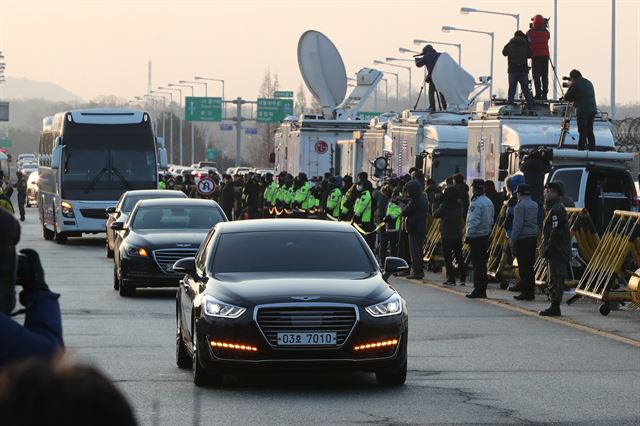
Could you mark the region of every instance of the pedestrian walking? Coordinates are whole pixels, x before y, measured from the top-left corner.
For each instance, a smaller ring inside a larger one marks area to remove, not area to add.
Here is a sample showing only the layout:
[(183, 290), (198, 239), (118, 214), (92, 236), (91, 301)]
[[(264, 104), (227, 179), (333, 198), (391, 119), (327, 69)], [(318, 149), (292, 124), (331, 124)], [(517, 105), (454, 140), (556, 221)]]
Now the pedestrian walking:
[(546, 184), (544, 192), (545, 206), (545, 215), (542, 240), (540, 251), (541, 256), (547, 260), (549, 282), (548, 282), (551, 305), (548, 309), (540, 312), (540, 316), (561, 316), (560, 306), (564, 290), (564, 282), (568, 264), (571, 259), (571, 239), (565, 207), (560, 201), (562, 194), (560, 188), (556, 182)]
[(520, 29), (514, 33), (514, 37), (503, 47), (502, 54), (508, 58), (508, 104), (513, 105), (518, 83), (526, 99), (528, 109), (532, 111), (534, 104), (533, 98), (528, 86), (528, 60), (531, 56), (531, 48), (527, 36)]
[(535, 89), (535, 94), (534, 99), (546, 100), (548, 92), (549, 47), (550, 34), (548, 30), (548, 20), (538, 13), (532, 20), (527, 36), (531, 47), (532, 59), (531, 63), (532, 69), (533, 84)]
[(404, 187), (404, 192), (408, 195), (409, 199), (407, 203), (402, 206), (402, 216), (406, 218), (405, 223), (409, 244), (409, 250), (411, 261), (411, 274), (406, 278), (415, 279), (423, 279), (424, 275), (423, 264), (423, 248), (426, 231), (426, 223), (428, 212), (428, 200), (419, 182), (415, 180), (410, 180)]
[(17, 192), (17, 201), (20, 217), (20, 221), (25, 221), (25, 208), (27, 192), (27, 184), (26, 177), (21, 171), (16, 171), (17, 182), (13, 186)]
[(531, 199), (531, 188), (526, 184), (522, 184), (517, 187), (517, 195), (518, 201), (514, 209), (513, 225), (509, 242), (512, 254), (517, 258), (520, 281), (520, 294), (513, 296), (517, 300), (534, 300), (535, 281), (534, 264), (535, 264), (538, 227), (537, 223), (538, 211), (538, 204)]
[(573, 69), (569, 75), (569, 87), (564, 95), (564, 99), (574, 104), (579, 135), (578, 150), (585, 150), (586, 147), (589, 151), (596, 151), (596, 142), (593, 127), (594, 120), (597, 109), (595, 93), (593, 85), (590, 81), (583, 77), (579, 70)]
[[(441, 244), (446, 268), (447, 278), (443, 285), (456, 285), (456, 276), (459, 278), (461, 285), (465, 285), (466, 277), (466, 267), (462, 250), (463, 212), (462, 206), (458, 200), (457, 191), (453, 188), (446, 188), (442, 196), (440, 206), (434, 211), (433, 216), (441, 219), (440, 224)], [(454, 258), (457, 265), (457, 271), (453, 264)]]
[(487, 252), (489, 244), (489, 237), (492, 228), (494, 215), (492, 202), (484, 195), (484, 180), (480, 179), (474, 179), (472, 183), (473, 196), (469, 208), (466, 221), (466, 240), (470, 247), (470, 252), (473, 269), (473, 274), (474, 288), (466, 297), (474, 299), (477, 298), (486, 298), (487, 280)]

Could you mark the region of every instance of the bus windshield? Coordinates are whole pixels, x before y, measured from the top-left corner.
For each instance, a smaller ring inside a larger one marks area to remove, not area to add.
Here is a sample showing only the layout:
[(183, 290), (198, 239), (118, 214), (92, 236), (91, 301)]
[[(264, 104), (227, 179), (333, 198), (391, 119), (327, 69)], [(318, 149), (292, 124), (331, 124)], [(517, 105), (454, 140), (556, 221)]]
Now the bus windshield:
[(65, 128), (64, 137), (63, 166), (61, 171), (62, 195), (65, 199), (88, 200), (111, 200), (119, 198), (123, 191), (137, 189), (153, 188), (155, 184), (156, 162), (154, 139), (149, 123), (109, 125), (91, 124), (69, 124)]

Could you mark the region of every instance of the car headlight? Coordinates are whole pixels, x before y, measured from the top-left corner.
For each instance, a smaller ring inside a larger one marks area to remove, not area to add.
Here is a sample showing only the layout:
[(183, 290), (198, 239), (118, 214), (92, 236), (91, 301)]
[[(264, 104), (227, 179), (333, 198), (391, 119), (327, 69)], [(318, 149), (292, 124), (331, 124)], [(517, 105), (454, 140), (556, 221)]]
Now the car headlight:
[(61, 207), (62, 215), (67, 218), (71, 218), (75, 217), (72, 205), (68, 202), (66, 201), (62, 201), (61, 203)]
[(241, 316), (246, 310), (246, 308), (236, 306), (226, 303), (220, 301), (209, 295), (205, 295), (203, 298), (203, 312), (208, 316), (220, 318), (226, 318), (235, 319)]
[(395, 293), (385, 301), (364, 308), (368, 313), (374, 317), (382, 317), (396, 315), (402, 313), (402, 299), (398, 293)]
[(128, 245), (124, 247), (125, 252), (127, 256), (136, 257), (147, 257), (150, 255), (149, 254), (145, 248), (142, 248)]

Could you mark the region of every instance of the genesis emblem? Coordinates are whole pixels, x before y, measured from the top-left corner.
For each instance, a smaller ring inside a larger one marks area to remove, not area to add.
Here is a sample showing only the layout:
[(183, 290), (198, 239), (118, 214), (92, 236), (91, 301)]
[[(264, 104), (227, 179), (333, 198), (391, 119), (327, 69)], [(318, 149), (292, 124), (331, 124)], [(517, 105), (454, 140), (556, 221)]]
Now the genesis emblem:
[(320, 296), (291, 296), (292, 299), (303, 301), (308, 301), (315, 300), (320, 298)]

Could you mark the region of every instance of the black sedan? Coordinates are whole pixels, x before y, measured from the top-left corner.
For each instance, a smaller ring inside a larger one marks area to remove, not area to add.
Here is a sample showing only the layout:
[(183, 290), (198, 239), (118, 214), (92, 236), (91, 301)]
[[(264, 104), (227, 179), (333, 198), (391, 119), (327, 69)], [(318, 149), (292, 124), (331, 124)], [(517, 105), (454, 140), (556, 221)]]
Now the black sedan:
[(406, 380), (408, 317), (405, 301), (385, 280), (392, 273), (407, 269), (406, 261), (396, 258), (387, 258), (383, 277), (373, 254), (362, 237), (349, 224), (309, 220), (291, 219), (285, 220), (266, 219), (220, 223), (208, 234), (196, 256), (176, 262), (174, 270), (186, 273), (177, 295), (176, 362), (180, 368), (192, 368), (195, 385), (220, 384), (224, 375), (253, 368), (278, 369), (342, 369), (375, 372), (378, 383), (385, 385), (401, 385)]
[(194, 256), (207, 233), (214, 225), (227, 220), (220, 206), (212, 200), (192, 199), (165, 199), (139, 200), (126, 223), (116, 222), (111, 224), (111, 229), (124, 231), (116, 236), (116, 249), (114, 253), (114, 287), (121, 296), (133, 296), (137, 287), (177, 287), (183, 274), (179, 274), (172, 269), (173, 264), (180, 259)]
[(106, 209), (107, 216), (106, 231), (106, 256), (111, 259), (114, 255), (116, 235), (118, 231), (111, 229), (111, 224), (115, 222), (126, 222), (129, 215), (138, 201), (145, 199), (170, 198), (187, 198), (185, 194), (181, 191), (163, 190), (131, 190), (122, 194), (116, 206), (113, 206)]

